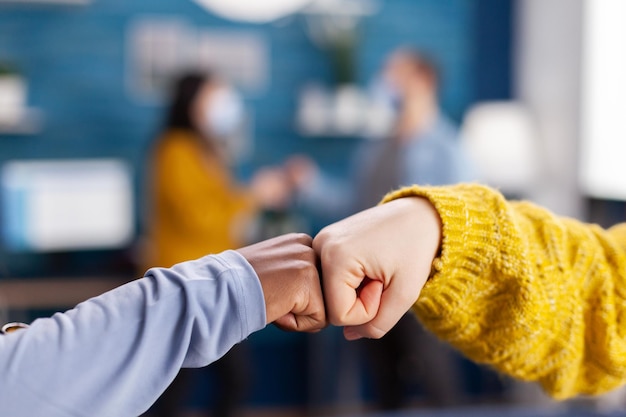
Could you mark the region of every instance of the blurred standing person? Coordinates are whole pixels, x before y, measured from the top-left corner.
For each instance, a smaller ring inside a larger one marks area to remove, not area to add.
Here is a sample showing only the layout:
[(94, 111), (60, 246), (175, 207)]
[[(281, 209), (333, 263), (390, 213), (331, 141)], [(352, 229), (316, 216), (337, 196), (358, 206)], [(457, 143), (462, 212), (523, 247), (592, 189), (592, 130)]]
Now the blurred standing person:
[[(436, 64), (418, 51), (402, 48), (392, 53), (385, 64), (380, 78), (373, 89), (374, 97), (387, 103), (394, 110), (395, 120), (388, 138), (366, 141), (355, 154), (352, 166), (350, 183), (337, 183), (320, 172), (314, 163), (303, 157), (295, 157), (287, 162), (286, 170), (299, 191), (299, 199), (311, 210), (335, 217), (344, 216), (376, 205), (386, 193), (404, 184), (443, 185), (472, 180), (471, 168), (462, 149), (457, 127), (440, 109), (438, 97), (440, 76)], [(363, 340), (369, 358), (380, 398), (380, 408), (390, 410), (406, 406), (408, 386), (416, 384), (422, 388), (430, 405), (445, 406), (459, 404), (463, 395), (458, 368), (452, 351), (440, 343), (409, 315), (405, 315), (382, 340)]]
[[(144, 260), (146, 267), (158, 266), (168, 267), (188, 259), (194, 259), (209, 253), (217, 253), (245, 245), (246, 227), (260, 208), (283, 205), (288, 193), (283, 176), (278, 170), (260, 170), (253, 179), (248, 189), (236, 183), (231, 173), (226, 150), (227, 140), (237, 133), (243, 120), (243, 106), (235, 91), (223, 81), (210, 74), (191, 73), (181, 77), (176, 84), (163, 131), (157, 139), (150, 154), (149, 193), (152, 211), (147, 217), (147, 240), (151, 245), (145, 248)], [(219, 389), (212, 415), (218, 417), (229, 417), (235, 415), (237, 406), (245, 393), (249, 376), (249, 362), (245, 344), (239, 344), (212, 366), (219, 379)], [(192, 371), (184, 369), (158, 403), (161, 417), (174, 417), (184, 397)]]

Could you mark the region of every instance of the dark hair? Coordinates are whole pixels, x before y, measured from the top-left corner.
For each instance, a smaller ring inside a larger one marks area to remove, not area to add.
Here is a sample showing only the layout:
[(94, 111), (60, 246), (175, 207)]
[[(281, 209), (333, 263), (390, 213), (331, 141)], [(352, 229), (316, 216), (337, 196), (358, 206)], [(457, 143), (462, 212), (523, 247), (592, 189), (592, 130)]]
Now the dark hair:
[(212, 81), (214, 77), (211, 73), (189, 72), (178, 78), (174, 85), (168, 110), (165, 128), (181, 128), (190, 129), (196, 131), (198, 130), (193, 121), (192, 116), (192, 108), (195, 99), (204, 84)]

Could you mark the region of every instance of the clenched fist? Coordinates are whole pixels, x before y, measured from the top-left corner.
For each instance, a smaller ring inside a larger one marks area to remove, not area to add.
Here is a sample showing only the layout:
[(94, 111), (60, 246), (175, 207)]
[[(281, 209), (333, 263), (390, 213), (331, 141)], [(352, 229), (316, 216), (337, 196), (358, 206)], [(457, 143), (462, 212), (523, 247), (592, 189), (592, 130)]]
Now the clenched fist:
[(326, 227), (314, 239), (313, 246), (321, 261), (325, 301), (330, 323), (344, 327), (344, 336), (350, 341), (361, 337), (379, 338), (388, 332), (416, 301), (430, 273), (432, 262), (439, 249), (441, 236), (441, 221), (436, 211), (428, 200), (416, 197), (407, 197), (362, 212)]
[(267, 323), (274, 323), (284, 330), (303, 331), (318, 331), (326, 326), (326, 316), (320, 281), (316, 265), (316, 256), (312, 248), (312, 238), (305, 234), (288, 234), (239, 249), (238, 252), (246, 258), (258, 275), (264, 294), (266, 309)]

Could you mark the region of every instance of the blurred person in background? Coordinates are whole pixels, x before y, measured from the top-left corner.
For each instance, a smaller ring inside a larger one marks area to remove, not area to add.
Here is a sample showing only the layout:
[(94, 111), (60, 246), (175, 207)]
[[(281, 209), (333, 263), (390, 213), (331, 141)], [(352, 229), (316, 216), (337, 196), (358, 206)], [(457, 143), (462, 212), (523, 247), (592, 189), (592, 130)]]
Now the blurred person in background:
[[(386, 61), (381, 75), (373, 90), (375, 99), (383, 101), (393, 109), (395, 121), (388, 137), (366, 141), (356, 153), (352, 164), (351, 180), (344, 184), (327, 177), (307, 157), (297, 156), (287, 161), (286, 170), (299, 193), (298, 198), (310, 210), (334, 217), (341, 217), (376, 205), (386, 193), (403, 184), (444, 185), (473, 180), (470, 165), (462, 149), (457, 127), (441, 110), (438, 98), (440, 75), (436, 64), (419, 51), (401, 47), (393, 52)], [(388, 410), (397, 409), (407, 405), (409, 399), (407, 391), (410, 386), (418, 385), (426, 395), (427, 404), (437, 406), (451, 406), (459, 403), (462, 398), (461, 376), (455, 353), (435, 339), (411, 315), (405, 315), (382, 340), (363, 340), (363, 344), (373, 371), (377, 390), (380, 396), (380, 408)]]
[[(147, 217), (147, 241), (151, 243), (145, 250), (143, 258), (146, 267), (156, 266), (169, 267), (185, 260), (197, 258), (208, 253), (217, 253), (245, 245), (248, 226), (261, 208), (278, 208), (287, 201), (288, 192), (282, 171), (266, 169), (258, 171), (247, 188), (237, 183), (229, 167), (227, 141), (238, 133), (243, 121), (243, 106), (235, 90), (215, 75), (204, 73), (188, 73), (176, 82), (165, 125), (150, 154), (149, 193), (151, 211)], [(219, 391), (212, 412), (212, 416), (227, 417), (235, 415), (237, 406), (245, 395), (250, 369), (246, 343), (238, 345), (212, 366), (219, 380)], [(173, 417), (184, 400), (193, 371), (184, 369), (159, 402), (157, 408), (163, 417)]]
[(384, 103), (394, 111), (394, 121), (389, 134), (384, 137), (365, 141), (356, 152), (351, 164), (350, 181), (343, 183), (322, 173), (314, 162), (305, 156), (296, 156), (287, 161), (286, 170), (291, 180), (298, 190), (298, 198), (305, 205), (320, 213), (330, 214), (335, 218), (340, 218), (377, 204), (386, 193), (402, 184), (446, 185), (475, 179), (472, 167), (461, 145), (458, 128), (440, 108), (438, 96), (440, 81), (439, 71), (436, 63), (417, 50), (400, 47), (389, 56), (378, 80), (374, 83), (373, 98)]

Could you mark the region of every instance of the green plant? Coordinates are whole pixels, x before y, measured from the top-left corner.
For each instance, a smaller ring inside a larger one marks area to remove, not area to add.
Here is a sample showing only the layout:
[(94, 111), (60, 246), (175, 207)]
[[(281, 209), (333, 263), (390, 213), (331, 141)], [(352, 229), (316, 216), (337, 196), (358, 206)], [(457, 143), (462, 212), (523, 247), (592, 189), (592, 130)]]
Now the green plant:
[(13, 65), (11, 63), (7, 62), (0, 61), (0, 76), (18, 75), (19, 73), (18, 69)]

